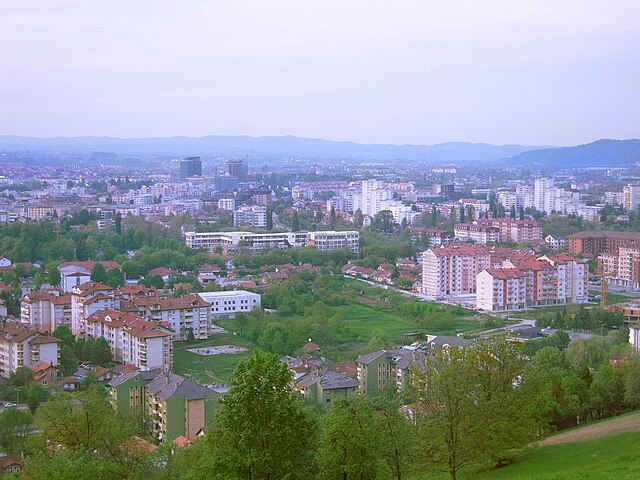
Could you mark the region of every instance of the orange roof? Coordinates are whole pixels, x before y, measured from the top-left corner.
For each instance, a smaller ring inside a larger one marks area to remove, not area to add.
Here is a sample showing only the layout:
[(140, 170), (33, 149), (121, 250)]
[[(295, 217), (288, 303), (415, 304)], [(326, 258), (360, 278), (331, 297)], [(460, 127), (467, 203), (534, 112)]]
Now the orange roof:
[(176, 438), (175, 438), (172, 443), (174, 443), (177, 447), (182, 448), (186, 446), (191, 445), (193, 442), (191, 440), (184, 436), (180, 436)]

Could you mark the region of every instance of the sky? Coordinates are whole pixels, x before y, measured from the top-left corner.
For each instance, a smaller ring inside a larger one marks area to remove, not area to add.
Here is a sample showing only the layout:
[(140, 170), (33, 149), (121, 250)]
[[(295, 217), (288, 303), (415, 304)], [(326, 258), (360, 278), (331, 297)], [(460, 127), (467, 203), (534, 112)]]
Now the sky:
[(427, 144), (456, 141), (535, 145), (575, 145), (603, 138), (640, 138), (640, 1), (636, 0), (228, 0), (36, 0), (1, 0), (0, 7), (0, 135), (138, 137), (228, 135), (274, 136), (289, 135), (366, 143)]

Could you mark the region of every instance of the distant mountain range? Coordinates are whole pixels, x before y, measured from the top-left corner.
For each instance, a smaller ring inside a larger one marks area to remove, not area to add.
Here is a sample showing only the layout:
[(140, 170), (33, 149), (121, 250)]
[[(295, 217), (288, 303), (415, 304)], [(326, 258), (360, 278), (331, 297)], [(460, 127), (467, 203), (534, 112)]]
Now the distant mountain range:
[[(590, 144), (571, 147), (530, 146), (516, 145), (495, 145), (480, 143), (450, 142), (433, 145), (409, 145), (363, 144), (286, 136), (277, 137), (223, 136), (146, 138), (74, 137), (39, 138), (15, 136), (0, 136), (0, 150), (29, 150), (77, 153), (108, 152), (119, 155), (170, 156), (177, 158), (192, 155), (208, 157), (239, 158), (251, 151), (251, 158), (258, 160), (285, 158), (313, 160), (341, 160), (413, 162), (420, 161), (432, 163), (468, 163), (491, 166), (517, 165), (532, 168), (551, 168), (556, 169), (595, 166), (622, 166), (640, 162), (640, 140), (599, 140)], [(107, 160), (109, 156), (103, 154), (97, 157)]]
[(290, 158), (338, 160), (349, 159), (380, 161), (390, 160), (455, 162), (494, 161), (541, 147), (514, 145), (495, 145), (458, 142), (444, 143), (430, 146), (424, 145), (401, 145), (363, 144), (286, 136), (279, 137), (219, 136), (193, 137), (175, 137), (128, 139), (105, 137), (70, 137), (42, 138), (11, 136), (0, 136), (0, 149), (9, 150), (41, 150), (55, 152), (110, 152), (123, 155), (166, 155), (179, 157), (191, 155), (218, 156), (227, 158), (242, 157), (248, 152), (252, 152), (252, 158)]

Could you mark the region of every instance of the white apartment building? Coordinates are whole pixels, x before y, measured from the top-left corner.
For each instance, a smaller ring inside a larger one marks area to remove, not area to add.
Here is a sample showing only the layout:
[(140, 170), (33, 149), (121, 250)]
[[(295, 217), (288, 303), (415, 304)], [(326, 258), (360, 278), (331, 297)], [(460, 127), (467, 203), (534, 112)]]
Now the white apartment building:
[(120, 310), (120, 299), (114, 296), (114, 291), (110, 286), (95, 282), (87, 282), (80, 285), (74, 286), (71, 293), (71, 329), (73, 334), (79, 338), (84, 338), (86, 333), (86, 319), (98, 311), (107, 309), (116, 310)]
[(353, 252), (358, 253), (359, 251), (359, 231), (342, 231), (338, 232), (334, 231), (315, 231), (313, 232), (308, 232), (307, 239), (307, 246), (312, 246), (321, 251), (330, 251), (338, 249), (343, 249), (347, 248)]
[(615, 284), (633, 288), (640, 288), (640, 248), (634, 247), (619, 247), (617, 253), (613, 252), (602, 253), (598, 257), (599, 266), (603, 268), (604, 272), (607, 276), (607, 281)]
[(393, 191), (384, 187), (383, 182), (376, 180), (363, 180), (360, 190), (355, 192), (353, 196), (353, 207), (354, 211), (359, 209), (363, 215), (372, 217), (382, 211), (387, 210), (392, 211), (395, 223), (402, 223), (404, 219), (407, 223), (411, 223), (417, 212), (413, 212), (412, 208), (393, 198)]
[(628, 211), (637, 211), (640, 204), (640, 185), (636, 184), (629, 184), (623, 187), (624, 204), (624, 209)]
[(42, 291), (34, 291), (24, 296), (21, 301), (21, 321), (28, 324), (32, 328), (36, 330), (47, 331), (54, 331), (58, 326), (65, 325), (71, 325), (71, 295), (55, 295), (51, 293)]
[(111, 348), (113, 359), (117, 362), (133, 365), (143, 371), (155, 369), (160, 369), (165, 373), (171, 370), (173, 362), (173, 333), (168, 326), (158, 322), (146, 320), (138, 315), (106, 309), (97, 312), (87, 318), (86, 337), (105, 338)]
[(55, 212), (55, 208), (51, 206), (35, 205), (31, 205), (27, 207), (27, 218), (34, 221), (40, 221), (51, 218)]
[(236, 291), (202, 292), (198, 294), (204, 301), (210, 304), (211, 318), (228, 318), (233, 317), (237, 312), (247, 313), (261, 306), (261, 296), (258, 294), (241, 290)]
[(138, 315), (166, 324), (173, 331), (174, 339), (185, 340), (191, 330), (196, 339), (207, 339), (211, 332), (211, 315), (210, 304), (196, 294), (188, 294), (177, 298), (162, 298), (154, 297), (132, 298), (132, 303), (138, 310)]
[(55, 365), (59, 365), (59, 353), (61, 340), (43, 334), (32, 329), (28, 329), (18, 324), (5, 324), (0, 332), (0, 377), (7, 378), (20, 367), (27, 367), (39, 361), (43, 361)]
[[(219, 246), (233, 248), (243, 245), (254, 250), (261, 250), (271, 248), (305, 247), (312, 242), (313, 234), (325, 234), (334, 236), (333, 242), (340, 236), (344, 237), (346, 242), (354, 252), (359, 251), (359, 231), (344, 231), (336, 232), (332, 231), (316, 232), (292, 232), (270, 233), (236, 232), (185, 232), (185, 243), (190, 248), (197, 248), (211, 250)], [(325, 242), (324, 246), (331, 245)], [(357, 240), (353, 239), (357, 235)]]
[(217, 201), (217, 203), (218, 209), (228, 211), (234, 211), (236, 208), (235, 198), (223, 198)]
[(424, 294), (437, 296), (455, 294), (470, 294), (476, 292), (476, 276), (483, 270), (490, 268), (491, 263), (490, 252), (488, 248), (483, 246), (458, 246), (454, 247), (448, 247), (432, 248), (423, 253), (422, 260), (423, 269), (422, 276), (422, 290)]
[(476, 307), (488, 311), (498, 311), (523, 309), (527, 304), (527, 274), (519, 269), (513, 268), (500, 268), (498, 269), (490, 269), (484, 270), (477, 275), (476, 302)]
[(242, 206), (238, 209), (234, 211), (233, 218), (235, 228), (236, 227), (245, 225), (249, 225), (258, 228), (266, 228), (267, 210), (265, 206), (254, 205), (252, 206)]
[(485, 245), (489, 243), (497, 243), (500, 239), (500, 229), (494, 226), (482, 224), (477, 222), (472, 223), (456, 224), (454, 228), (454, 234), (456, 239), (466, 241), (472, 241), (478, 244)]

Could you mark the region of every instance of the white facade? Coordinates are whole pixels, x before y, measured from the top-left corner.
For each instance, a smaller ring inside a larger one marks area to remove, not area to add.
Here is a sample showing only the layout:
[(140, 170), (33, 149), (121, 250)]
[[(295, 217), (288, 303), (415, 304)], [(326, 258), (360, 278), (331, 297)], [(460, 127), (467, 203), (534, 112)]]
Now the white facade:
[(629, 327), (630, 331), (630, 336), (629, 341), (632, 346), (633, 350), (636, 354), (640, 354), (640, 326), (636, 325), (632, 325)]
[(249, 225), (258, 228), (266, 228), (267, 210), (265, 206), (254, 205), (252, 206), (242, 206), (238, 209), (234, 211), (234, 226)]
[(71, 297), (68, 295), (62, 296), (58, 296), (45, 292), (32, 292), (21, 299), (21, 318), (22, 322), (26, 323), (36, 330), (49, 331), (55, 330), (58, 326), (71, 324)]
[[(236, 232), (185, 232), (185, 239), (186, 245), (190, 248), (199, 248), (209, 250), (218, 246), (227, 247), (233, 247), (246, 246), (255, 250), (282, 247), (286, 248), (291, 247), (304, 247), (313, 243), (313, 235), (318, 234), (332, 235), (336, 237), (343, 236), (353, 251), (357, 252), (359, 249), (359, 232), (355, 231), (343, 231), (339, 232), (329, 231), (321, 232), (292, 232), (270, 233)], [(355, 235), (358, 239), (357, 244), (355, 241)]]
[(359, 231), (315, 231), (308, 233), (307, 242), (307, 246), (313, 246), (320, 251), (329, 251), (347, 248), (353, 252), (358, 253), (359, 251)]
[(73, 334), (77, 337), (84, 338), (86, 331), (86, 319), (98, 311), (107, 309), (114, 310), (119, 310), (120, 302), (114, 295), (113, 289), (106, 285), (94, 282), (89, 282), (73, 287), (71, 297), (71, 329)]
[(173, 342), (172, 333), (168, 328), (153, 321), (148, 321), (135, 315), (111, 310), (102, 310), (94, 314), (87, 319), (86, 336), (96, 338), (104, 338), (109, 343), (114, 361), (132, 365), (142, 370), (160, 369), (164, 372), (168, 372), (172, 368), (173, 354)]
[(32, 330), (19, 331), (17, 330), (4, 330), (0, 336), (0, 377), (7, 378), (20, 367), (27, 367), (39, 361), (43, 361), (55, 365), (59, 365), (59, 358), (60, 340), (39, 333)]
[(476, 296), (476, 307), (488, 311), (516, 310), (525, 308), (527, 301), (527, 281), (526, 274), (517, 269), (504, 269), (491, 269), (485, 270), (479, 273), (476, 278), (477, 283)]
[(218, 209), (229, 211), (234, 211), (235, 209), (235, 199), (233, 198), (223, 198), (219, 200), (218, 199), (217, 207), (218, 205)]
[(258, 294), (241, 290), (236, 291), (202, 292), (198, 294), (204, 301), (210, 304), (211, 318), (226, 318), (233, 317), (237, 312), (247, 313), (261, 306), (261, 296)]
[(623, 187), (624, 205), (624, 209), (628, 211), (636, 211), (640, 205), (640, 185), (634, 184), (630, 184)]
[(430, 249), (423, 253), (422, 292), (428, 295), (470, 294), (476, 292), (476, 277), (481, 271), (490, 267), (490, 253), (487, 247), (474, 246), (466, 247), (450, 247)]

